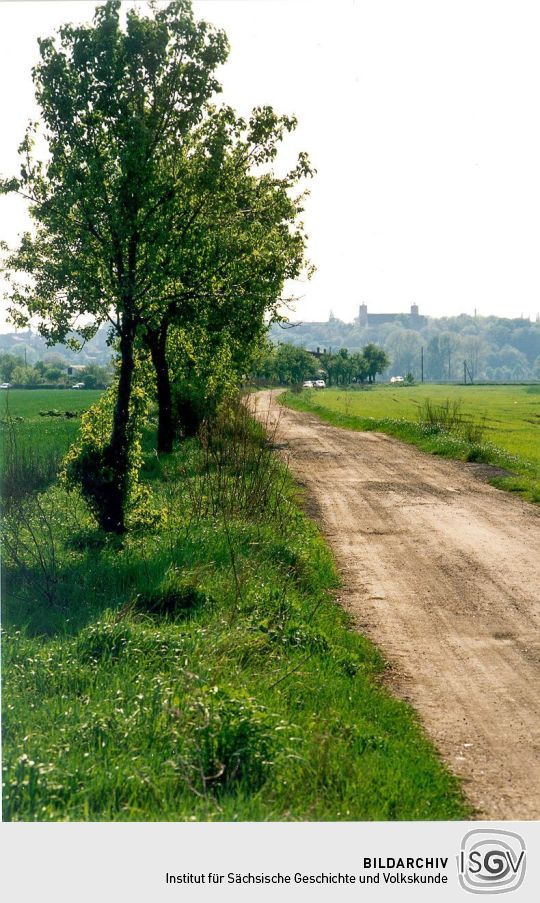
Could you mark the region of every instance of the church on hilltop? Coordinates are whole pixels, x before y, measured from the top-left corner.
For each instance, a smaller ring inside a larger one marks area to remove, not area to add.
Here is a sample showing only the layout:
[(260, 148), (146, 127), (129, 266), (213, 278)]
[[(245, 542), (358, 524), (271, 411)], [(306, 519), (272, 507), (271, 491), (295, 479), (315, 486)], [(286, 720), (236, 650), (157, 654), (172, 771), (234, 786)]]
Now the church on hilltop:
[(417, 329), (423, 327), (426, 323), (427, 318), (423, 315), (419, 315), (419, 309), (417, 304), (411, 305), (410, 314), (400, 313), (380, 313), (368, 314), (367, 304), (363, 303), (359, 309), (359, 326), (363, 328), (379, 326), (384, 323), (399, 321), (405, 319), (410, 326)]

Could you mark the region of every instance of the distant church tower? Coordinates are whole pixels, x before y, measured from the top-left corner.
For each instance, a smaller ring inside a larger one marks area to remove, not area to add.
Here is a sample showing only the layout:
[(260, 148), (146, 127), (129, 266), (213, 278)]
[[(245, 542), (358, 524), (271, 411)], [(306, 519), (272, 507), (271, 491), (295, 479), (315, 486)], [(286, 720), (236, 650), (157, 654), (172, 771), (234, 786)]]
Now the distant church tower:
[(359, 327), (367, 327), (368, 323), (367, 305), (364, 303), (360, 305), (359, 312)]

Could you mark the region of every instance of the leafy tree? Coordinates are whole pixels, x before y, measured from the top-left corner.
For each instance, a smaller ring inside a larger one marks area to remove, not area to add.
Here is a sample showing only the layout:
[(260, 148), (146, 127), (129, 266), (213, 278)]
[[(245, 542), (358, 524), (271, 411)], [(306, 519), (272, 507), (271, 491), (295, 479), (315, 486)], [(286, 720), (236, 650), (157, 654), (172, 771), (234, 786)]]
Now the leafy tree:
[(477, 335), (467, 335), (463, 338), (461, 346), (470, 376), (474, 381), (480, 374), (484, 366), (488, 351), (488, 347), (484, 339)]
[(16, 367), (21, 367), (22, 362), (20, 357), (10, 354), (3, 353), (5, 354), (0, 354), (0, 376), (3, 381), (12, 381), (13, 373)]
[(363, 350), (363, 356), (366, 362), (368, 380), (370, 383), (374, 382), (377, 374), (382, 374), (390, 366), (390, 359), (383, 348), (378, 347), (370, 342)]
[(426, 373), (432, 380), (440, 380), (444, 378), (444, 372), (445, 358), (444, 351), (441, 347), (439, 334), (436, 334), (429, 340), (426, 351)]
[(54, 366), (46, 366), (42, 374), (45, 381), (48, 382), (55, 382), (59, 380), (63, 377), (65, 373), (65, 369), (61, 367), (52, 365)]
[[(303, 193), (296, 197), (291, 193), (301, 178), (312, 173), (306, 155), (301, 153), (293, 170), (279, 178), (270, 168), (284, 134), (296, 126), (294, 117), (279, 116), (269, 107), (255, 108), (248, 121), (238, 117), (229, 107), (207, 109), (205, 118), (184, 148), (179, 174), (179, 256), (175, 279), (167, 288), (158, 322), (146, 330), (145, 339), (151, 353), (156, 373), (159, 407), (158, 450), (171, 451), (173, 431), (169, 359), (173, 359), (177, 373), (175, 381), (176, 411), (184, 416), (184, 430), (205, 414), (202, 399), (218, 401), (219, 389), (209, 367), (210, 360), (229, 361), (229, 377), (238, 378), (248, 369), (251, 357), (267, 328), (266, 320), (279, 317), (277, 310), (284, 282), (299, 276), (304, 264), (305, 237), (297, 216), (302, 212)], [(171, 330), (180, 329), (181, 343), (173, 341), (174, 353), (167, 347)], [(199, 363), (188, 352), (182, 363), (178, 355), (192, 346), (199, 348)], [(191, 344), (185, 338), (191, 327), (193, 334)], [(206, 381), (214, 382), (212, 393)]]
[(444, 379), (452, 380), (455, 370), (455, 359), (460, 347), (460, 340), (455, 334), (449, 331), (444, 331), (439, 338), (439, 349), (443, 366)]
[[(203, 22), (194, 21), (188, 0), (176, 0), (161, 10), (154, 6), (147, 18), (129, 9), (124, 32), (119, 22), (119, 0), (111, 0), (96, 10), (93, 26), (61, 27), (58, 39), (40, 40), (41, 60), (33, 71), (49, 154), (45, 163), (33, 162), (34, 125), (30, 128), (20, 148), (23, 158), (20, 177), (3, 182), (4, 191), (16, 190), (29, 199), (35, 233), (26, 235), (8, 263), (11, 271), (29, 273), (33, 279), (12, 286), (13, 321), (19, 326), (38, 315), (41, 331), (51, 343), (65, 341), (72, 330), (87, 339), (107, 320), (117, 338), (119, 355), (118, 388), (112, 416), (109, 442), (102, 446), (98, 465), (107, 473), (107, 493), (98, 493), (105, 509), (101, 518), (103, 529), (123, 533), (130, 437), (129, 414), (135, 367), (135, 343), (144, 326), (159, 323), (164, 286), (175, 280), (182, 234), (174, 169), (185, 137), (200, 119), (204, 103), (219, 87), (212, 73), (227, 57), (225, 34)], [(84, 314), (86, 326), (77, 325)]]
[(14, 368), (11, 376), (11, 380), (15, 385), (24, 386), (32, 385), (37, 381), (35, 372), (33, 368), (21, 365)]
[(86, 365), (81, 377), (85, 384), (85, 388), (106, 388), (111, 381), (111, 375), (107, 368), (94, 364)]
[(353, 379), (357, 382), (363, 383), (367, 379), (369, 374), (368, 372), (369, 364), (363, 353), (356, 353), (351, 356)]
[(407, 373), (408, 371), (415, 372), (420, 370), (420, 362), (421, 356), (420, 352), (421, 342), (419, 335), (411, 329), (406, 329), (402, 327), (395, 327), (390, 331), (384, 344), (384, 348), (390, 356), (392, 361), (392, 368), (395, 375)]
[(319, 368), (318, 360), (302, 348), (286, 343), (282, 343), (276, 347), (271, 357), (267, 353), (263, 359), (263, 365), (255, 368), (255, 374), (284, 385), (297, 385), (305, 380), (316, 378)]

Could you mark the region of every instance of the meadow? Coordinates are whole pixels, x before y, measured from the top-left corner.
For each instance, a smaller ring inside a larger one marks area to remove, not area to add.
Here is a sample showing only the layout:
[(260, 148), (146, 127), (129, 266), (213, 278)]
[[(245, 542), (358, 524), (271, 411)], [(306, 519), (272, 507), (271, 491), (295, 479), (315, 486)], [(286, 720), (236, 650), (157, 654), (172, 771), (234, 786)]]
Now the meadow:
[[(351, 628), (337, 601), (339, 582), (331, 555), (314, 525), (303, 513), (301, 496), (262, 430), (239, 406), (200, 439), (180, 442), (171, 456), (156, 457), (152, 422), (145, 437), (144, 481), (150, 491), (155, 518), (121, 538), (100, 533), (80, 500), (51, 478), (48, 488), (26, 494), (22, 504), (5, 501), (2, 611), (3, 817), (7, 821), (300, 820), (366, 820), (457, 819), (470, 814), (455, 778), (450, 775), (426, 738), (413, 710), (384, 690), (384, 662), (378, 650)], [(12, 416), (33, 417), (37, 400), (28, 393), (13, 397)], [(34, 429), (47, 428), (47, 444), (58, 430), (59, 445), (65, 445), (65, 424), (58, 418), (41, 418)], [(59, 408), (67, 394), (48, 400)]]
[(493, 477), (492, 482), (501, 488), (518, 493), (531, 502), (540, 502), (540, 385), (497, 386), (493, 385), (475, 386), (432, 385), (394, 386), (381, 384), (361, 389), (328, 388), (322, 391), (304, 390), (298, 394), (290, 392), (281, 397), (282, 403), (295, 409), (309, 411), (336, 425), (351, 429), (380, 431), (415, 445), (427, 452), (466, 461), (486, 462), (507, 471), (509, 475)]
[(3, 439), (0, 448), (2, 460), (2, 496), (15, 494), (19, 495), (34, 489), (44, 488), (56, 475), (62, 459), (77, 434), (80, 414), (91, 406), (101, 394), (100, 390), (11, 389), (0, 392), (0, 417)]

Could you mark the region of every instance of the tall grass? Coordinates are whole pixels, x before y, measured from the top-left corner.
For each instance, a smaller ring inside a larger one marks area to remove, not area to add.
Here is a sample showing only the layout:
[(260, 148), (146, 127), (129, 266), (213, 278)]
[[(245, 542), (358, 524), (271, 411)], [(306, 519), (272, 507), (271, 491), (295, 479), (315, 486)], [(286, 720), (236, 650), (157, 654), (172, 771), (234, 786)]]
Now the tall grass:
[(158, 459), (152, 451), (153, 434), (147, 434), (146, 481), (162, 517), (160, 523), (120, 539), (99, 533), (76, 498), (54, 485), (39, 496), (41, 504), (56, 515), (51, 523), (56, 568), (55, 605), (21, 572), (40, 570), (31, 557), (5, 557), (3, 661), (3, 815), (5, 820), (319, 820), (461, 818), (467, 813), (458, 788), (425, 738), (412, 711), (378, 685), (385, 664), (375, 647), (349, 628), (346, 616), (333, 597), (339, 583), (329, 551), (301, 508), (298, 492), (285, 468), (271, 455), (271, 439), (237, 405), (204, 431), (199, 440), (184, 441), (172, 455)]
[(19, 504), (26, 496), (51, 484), (56, 478), (63, 456), (63, 450), (56, 445), (44, 445), (37, 443), (25, 434), (23, 424), (14, 417), (8, 416), (2, 421), (1, 472), (0, 490), (3, 505)]
[(443, 403), (437, 404), (427, 397), (421, 405), (418, 416), (419, 423), (427, 430), (435, 434), (443, 432), (460, 437), (466, 442), (472, 445), (479, 445), (485, 437), (486, 425), (486, 418), (476, 419), (471, 416), (466, 416), (463, 411), (462, 400), (445, 399)]

